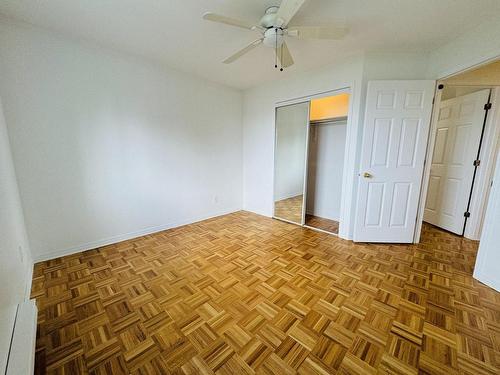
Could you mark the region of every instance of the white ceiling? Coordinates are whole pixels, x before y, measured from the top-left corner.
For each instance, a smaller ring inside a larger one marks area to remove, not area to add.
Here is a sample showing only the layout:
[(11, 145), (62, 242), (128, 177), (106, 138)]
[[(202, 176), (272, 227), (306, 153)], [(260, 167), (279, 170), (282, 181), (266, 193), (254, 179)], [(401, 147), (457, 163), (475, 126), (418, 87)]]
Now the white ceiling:
[(308, 0), (293, 20), (290, 25), (327, 25), (338, 20), (345, 21), (350, 28), (350, 33), (343, 41), (322, 41), (288, 40), (289, 47), (295, 60), (295, 65), (282, 73), (274, 69), (274, 55), (272, 50), (262, 46), (230, 65), (224, 65), (221, 61), (256, 38), (255, 32), (201, 20), (203, 13), (211, 11), (238, 18), (257, 22), (269, 5), (279, 5), (279, 0), (1, 0), (0, 13), (9, 17), (85, 39), (161, 62), (171, 67), (240, 89), (247, 88), (269, 80), (283, 78), (296, 72), (309, 70), (331, 63), (340, 57), (362, 51), (430, 51), (475, 27), (485, 19), (491, 19), (500, 15), (500, 1), (496, 0)]

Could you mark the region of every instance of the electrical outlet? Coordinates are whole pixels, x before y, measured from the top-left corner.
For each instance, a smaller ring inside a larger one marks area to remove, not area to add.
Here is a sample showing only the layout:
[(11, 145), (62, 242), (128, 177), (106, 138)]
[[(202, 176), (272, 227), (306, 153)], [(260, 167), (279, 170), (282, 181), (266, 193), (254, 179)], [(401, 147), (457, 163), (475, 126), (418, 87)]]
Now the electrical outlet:
[(217, 204), (219, 201), (219, 199), (217, 195), (214, 195), (213, 198), (213, 203)]
[(22, 246), (19, 245), (18, 248), (19, 253), (21, 261), (21, 263), (24, 263), (24, 254)]

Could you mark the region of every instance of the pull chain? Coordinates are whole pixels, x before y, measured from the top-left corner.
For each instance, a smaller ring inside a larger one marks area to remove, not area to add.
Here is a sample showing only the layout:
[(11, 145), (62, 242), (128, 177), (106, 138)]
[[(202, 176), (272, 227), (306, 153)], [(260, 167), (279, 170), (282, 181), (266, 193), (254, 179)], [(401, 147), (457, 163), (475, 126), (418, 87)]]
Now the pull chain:
[(283, 71), (283, 43), (282, 43), (280, 48), (282, 49), (280, 49), (281, 55), (280, 62), (281, 66), (280, 71)]
[(277, 28), (275, 28), (275, 37), (276, 35), (275, 42), (275, 68), (277, 68), (278, 67), (277, 62), (278, 55), (277, 44)]

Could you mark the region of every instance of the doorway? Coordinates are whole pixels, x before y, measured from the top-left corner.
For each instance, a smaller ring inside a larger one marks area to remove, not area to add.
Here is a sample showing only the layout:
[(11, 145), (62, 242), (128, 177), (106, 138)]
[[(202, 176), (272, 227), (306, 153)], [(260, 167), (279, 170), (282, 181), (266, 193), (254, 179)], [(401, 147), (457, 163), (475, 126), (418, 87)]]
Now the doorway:
[(311, 100), (310, 106), (308, 158), (307, 193), (305, 222), (306, 226), (336, 234), (338, 234), (340, 215), (342, 192), (343, 169), (344, 165), (347, 127), (347, 112), (350, 95), (345, 93), (333, 96)]
[(422, 221), (469, 239), (480, 240), (482, 233), (488, 199), (493, 182), (494, 166), (499, 145), (500, 125), (500, 112), (498, 106), (500, 95), (500, 61), (495, 61), (474, 69), (463, 72), (439, 81), (436, 90), (432, 121), (426, 160), (427, 160), (421, 196), (420, 210), (414, 242), (419, 242)]
[(438, 88), (442, 91), (441, 98), (437, 106), (436, 128), (433, 137), (434, 148), (431, 161), (430, 174), (424, 212), (424, 221), (440, 228), (459, 235), (464, 235), (468, 219), (470, 215), (470, 207), (477, 170), (480, 165), (479, 158), (485, 125), (490, 107), (491, 90), (489, 88), (475, 87), (446, 86), (442, 84)]

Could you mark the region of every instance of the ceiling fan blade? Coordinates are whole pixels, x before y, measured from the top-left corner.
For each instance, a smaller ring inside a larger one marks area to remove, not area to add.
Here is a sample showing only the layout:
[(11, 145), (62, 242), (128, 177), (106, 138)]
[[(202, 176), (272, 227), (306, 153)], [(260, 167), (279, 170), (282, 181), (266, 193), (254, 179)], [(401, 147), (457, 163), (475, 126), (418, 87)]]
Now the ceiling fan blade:
[(342, 39), (348, 32), (348, 28), (344, 27), (337, 27), (333, 26), (329, 27), (318, 27), (300, 26), (295, 27), (290, 27), (287, 34), (292, 37), (296, 37), (302, 39), (330, 39), (335, 40)]
[(255, 28), (256, 28), (256, 26), (248, 22), (217, 14), (209, 12), (208, 12), (203, 15), (203, 19), (211, 21), (225, 24), (251, 30)]
[(286, 27), (291, 20), (305, 2), (307, 0), (282, 0), (281, 4), (277, 13), (278, 26), (282, 27)]
[(262, 43), (263, 39), (262, 38), (254, 41), (245, 47), (223, 61), (224, 64), (229, 64), (233, 62), (256, 47), (260, 44)]
[(294, 61), (288, 48), (286, 43), (284, 41), (282, 45), (282, 46), (276, 50), (277, 56), (280, 61), (283, 68), (285, 68), (289, 67), (294, 64)]

